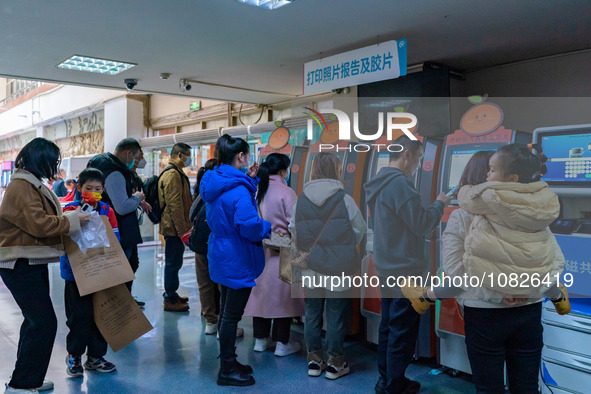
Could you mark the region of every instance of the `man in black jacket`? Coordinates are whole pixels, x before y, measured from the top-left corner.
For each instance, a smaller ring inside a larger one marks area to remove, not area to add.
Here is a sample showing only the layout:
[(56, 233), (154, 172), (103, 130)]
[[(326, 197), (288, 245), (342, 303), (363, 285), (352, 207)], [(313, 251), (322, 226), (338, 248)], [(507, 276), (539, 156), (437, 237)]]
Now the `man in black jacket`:
[(386, 278), (404, 276), (425, 276), (430, 266), (425, 257), (425, 237), (436, 228), (441, 219), (445, 206), (449, 205), (451, 199), (441, 192), (436, 201), (425, 209), (421, 205), (420, 196), (413, 185), (412, 176), (417, 170), (423, 154), (422, 144), (403, 135), (392, 143), (403, 147), (402, 152), (390, 153), (390, 165), (381, 169), (375, 178), (364, 185), (374, 232), (374, 264), (382, 285), (382, 318), (380, 326), (378, 350), (378, 368), (380, 376), (375, 392), (390, 393), (417, 393), (421, 385), (405, 377), (405, 371), (413, 356), (418, 335), (420, 314), (416, 313), (407, 299), (403, 297), (399, 288), (394, 287), (386, 282)]
[[(102, 197), (102, 201), (109, 204), (114, 209), (119, 228), (121, 245), (128, 259), (130, 259), (134, 248), (142, 242), (139, 225), (136, 214), (138, 206), (148, 213), (152, 210), (150, 206), (146, 201), (144, 193), (140, 191), (134, 192), (134, 176), (131, 170), (135, 163), (143, 160), (143, 152), (137, 140), (130, 138), (125, 138), (118, 143), (113, 154), (108, 152), (93, 157), (88, 163), (87, 167), (97, 168), (102, 171), (105, 178), (105, 190)], [(127, 288), (131, 288), (130, 282)]]

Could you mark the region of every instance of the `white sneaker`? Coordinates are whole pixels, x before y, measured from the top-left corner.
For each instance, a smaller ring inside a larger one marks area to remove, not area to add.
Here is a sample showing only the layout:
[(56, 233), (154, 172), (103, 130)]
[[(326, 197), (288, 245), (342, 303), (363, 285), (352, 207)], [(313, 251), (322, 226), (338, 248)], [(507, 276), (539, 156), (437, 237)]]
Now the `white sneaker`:
[(254, 351), (261, 352), (263, 352), (269, 348), (271, 348), (276, 345), (276, 342), (272, 341), (272, 339), (268, 337), (267, 338), (259, 339), (260, 338), (255, 339)]
[(345, 375), (349, 374), (350, 370), (348, 365), (345, 361), (342, 366), (338, 368), (334, 366), (329, 364), (326, 369), (325, 377), (332, 380), (337, 379)]
[(44, 380), (42, 386), (38, 387), (37, 390), (39, 392), (53, 390), (54, 388), (54, 384), (53, 382), (48, 380)]
[(276, 348), (274, 354), (279, 357), (287, 356), (298, 352), (301, 350), (301, 346), (299, 342), (295, 342), (289, 341), (287, 345), (286, 345), (281, 342), (277, 342)]
[(212, 335), (217, 333), (217, 324), (207, 323), (206, 322), (205, 334), (208, 335)]
[(5, 384), (5, 394), (8, 393), (38, 393), (38, 390), (36, 389), (19, 389), (10, 387), (8, 384)]

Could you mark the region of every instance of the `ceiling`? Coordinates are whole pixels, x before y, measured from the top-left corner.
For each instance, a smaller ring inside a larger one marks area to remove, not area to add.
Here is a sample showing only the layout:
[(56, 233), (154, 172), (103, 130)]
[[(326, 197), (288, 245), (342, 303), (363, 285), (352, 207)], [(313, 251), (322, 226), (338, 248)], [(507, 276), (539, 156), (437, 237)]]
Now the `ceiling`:
[[(480, 1), (468, 0), (300, 0), (274, 11), (242, 4), (235, 0), (141, 0), (59, 1), (18, 0), (0, 2), (0, 75), (90, 86), (124, 89), (124, 78), (139, 79), (136, 91), (179, 95), (247, 103), (275, 103), (302, 95), (303, 63), (387, 40), (408, 38), (408, 65), (429, 61), (440, 63), (464, 72), (528, 59), (591, 48), (591, 3), (587, 0), (558, 1), (554, 0), (519, 1), (511, 0)], [(55, 65), (75, 54), (136, 63), (136, 67), (114, 76), (59, 69)], [(240, 88), (236, 89), (193, 83), (190, 93), (181, 93), (178, 86), (179, 77)], [(168, 80), (159, 79), (160, 72), (173, 74)], [(247, 89), (279, 93), (261, 93)]]

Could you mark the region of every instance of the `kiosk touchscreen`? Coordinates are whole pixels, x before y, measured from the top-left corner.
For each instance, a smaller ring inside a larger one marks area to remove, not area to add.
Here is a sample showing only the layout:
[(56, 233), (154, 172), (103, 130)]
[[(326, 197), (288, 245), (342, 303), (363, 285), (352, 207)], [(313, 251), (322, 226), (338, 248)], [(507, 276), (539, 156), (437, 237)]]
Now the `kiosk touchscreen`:
[[(527, 133), (506, 129), (502, 126), (492, 132), (484, 135), (469, 135), (461, 130), (457, 130), (445, 138), (443, 148), (441, 163), (441, 175), (439, 181), (439, 192), (449, 192), (458, 186), (462, 174), (467, 163), (476, 152), (484, 150), (489, 151), (496, 151), (499, 147), (512, 143), (518, 143), (527, 144), (531, 142), (531, 135)], [(439, 316), (436, 332), (440, 339), (440, 364), (462, 372), (471, 373), (470, 367), (465, 348), (463, 319), (461, 308), (454, 298), (437, 303), (437, 312)], [(445, 208), (439, 231), (436, 255), (440, 258), (442, 251), (441, 239), (451, 213), (459, 208), (455, 199), (449, 207)], [(438, 260), (437, 267), (442, 267), (442, 262)]]
[(568, 289), (572, 313), (559, 317), (550, 301), (543, 304), (542, 318), (544, 338), (540, 384), (543, 393), (560, 392), (588, 392), (591, 385), (591, 340), (591, 124), (583, 125), (540, 128), (534, 131), (533, 142), (539, 146), (547, 158), (547, 172), (542, 178), (559, 197), (561, 208), (561, 217), (550, 227), (564, 256), (566, 264), (561, 276), (561, 281)]

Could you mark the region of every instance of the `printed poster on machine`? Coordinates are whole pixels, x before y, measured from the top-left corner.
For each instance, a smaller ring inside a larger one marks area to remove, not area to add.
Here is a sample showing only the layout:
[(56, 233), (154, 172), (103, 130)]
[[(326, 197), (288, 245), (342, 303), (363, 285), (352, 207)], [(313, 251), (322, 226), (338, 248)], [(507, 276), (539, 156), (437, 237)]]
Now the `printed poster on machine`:
[(84, 255), (77, 244), (70, 237), (64, 236), (64, 244), (81, 297), (90, 294), (136, 279), (135, 276), (110, 224), (105, 216), (100, 216), (104, 223), (107, 231), (110, 247), (88, 249)]

